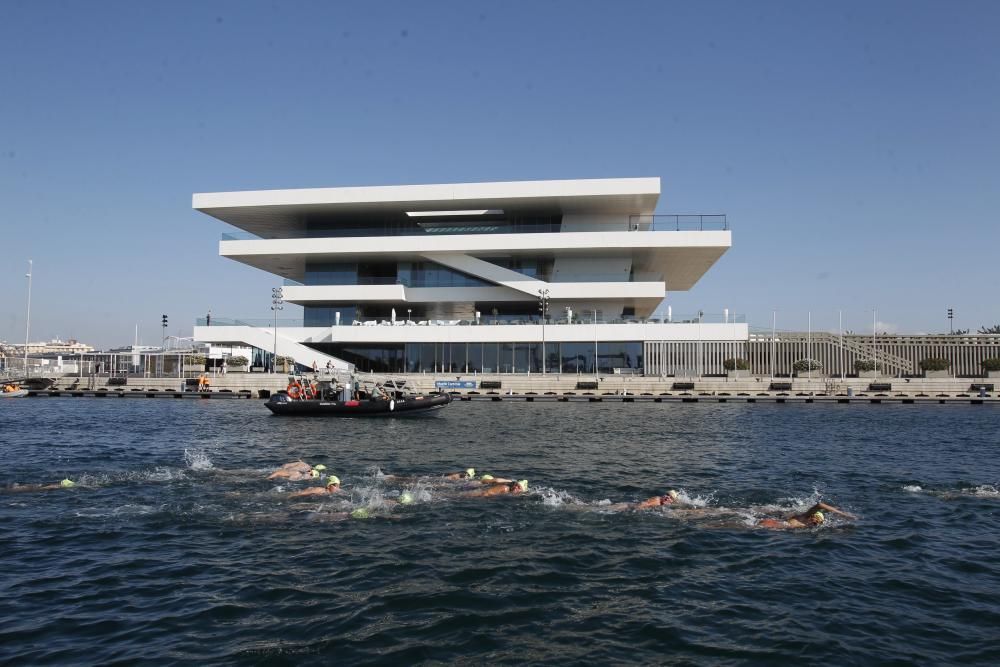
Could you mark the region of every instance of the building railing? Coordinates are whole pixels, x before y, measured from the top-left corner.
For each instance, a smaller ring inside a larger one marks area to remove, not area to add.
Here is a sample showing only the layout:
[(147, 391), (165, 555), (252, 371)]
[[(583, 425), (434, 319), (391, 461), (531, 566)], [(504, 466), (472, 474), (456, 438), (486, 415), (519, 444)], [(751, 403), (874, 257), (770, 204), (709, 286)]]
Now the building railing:
[(652, 215), (632, 215), (629, 219), (629, 231), (724, 231), (729, 229), (727, 218), (725, 214), (654, 214)]
[[(457, 225), (431, 229), (401, 229), (387, 228), (380, 233), (375, 233), (376, 230), (355, 230), (358, 232), (327, 236), (309, 235), (302, 231), (282, 238), (337, 238), (364, 237), (483, 234), (526, 233), (561, 233), (561, 225), (546, 223), (507, 228), (503, 225), (487, 226), (465, 226)], [(651, 215), (631, 215), (621, 229), (626, 231), (724, 231), (729, 229), (726, 214), (653, 214)], [(264, 240), (264, 238), (249, 232), (226, 232), (221, 234), (221, 241)], [(610, 231), (603, 226), (592, 233)], [(573, 233), (591, 233), (577, 228)]]

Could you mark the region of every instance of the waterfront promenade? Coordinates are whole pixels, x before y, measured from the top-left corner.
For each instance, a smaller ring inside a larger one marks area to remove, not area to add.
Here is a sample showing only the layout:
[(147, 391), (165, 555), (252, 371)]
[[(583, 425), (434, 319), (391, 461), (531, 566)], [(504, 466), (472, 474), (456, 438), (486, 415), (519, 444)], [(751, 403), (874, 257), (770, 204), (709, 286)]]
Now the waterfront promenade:
[[(827, 378), (818, 377), (772, 378), (765, 375), (736, 378), (716, 377), (654, 377), (611, 375), (602, 376), (567, 374), (496, 375), (392, 374), (392, 378), (406, 379), (407, 386), (418, 392), (448, 391), (461, 400), (483, 401), (636, 402), (741, 402), (938, 403), (953, 402), (1000, 403), (1000, 381), (988, 378)], [(32, 391), (31, 396), (73, 396), (77, 397), (116, 396), (128, 398), (155, 397), (201, 398), (265, 398), (286, 388), (288, 375), (232, 373), (210, 377), (210, 392), (197, 392), (191, 378), (128, 378), (126, 384), (109, 384), (109, 378), (59, 378), (49, 389)]]

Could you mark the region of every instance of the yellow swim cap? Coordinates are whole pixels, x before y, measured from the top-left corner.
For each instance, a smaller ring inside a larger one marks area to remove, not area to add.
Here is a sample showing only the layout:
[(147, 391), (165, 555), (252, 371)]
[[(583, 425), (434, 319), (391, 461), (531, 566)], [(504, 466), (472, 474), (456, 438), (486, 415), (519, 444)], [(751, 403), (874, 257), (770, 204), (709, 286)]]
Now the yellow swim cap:
[(481, 480), (484, 481), (489, 481), (494, 479), (494, 476), (493, 476), (489, 474), (486, 474), (481, 476)]
[(327, 468), (326, 466), (322, 464), (318, 464), (313, 467), (313, 469), (319, 471), (326, 470)]
[(350, 513), (351, 518), (358, 519), (367, 519), (371, 517), (370, 511), (366, 508), (362, 507), (354, 510)]
[(821, 511), (816, 511), (811, 515), (811, 519), (817, 524), (821, 524), (825, 521), (825, 517)]
[(526, 492), (528, 489), (528, 481), (526, 480), (519, 480), (518, 482), (517, 480), (517, 485), (521, 490), (522, 492)]
[(60, 486), (67, 488), (74, 487), (75, 483), (71, 480), (67, 478), (68, 479), (64, 479), (60, 482)]
[(310, 473), (310, 477), (315, 478), (320, 476), (320, 474), (318, 470), (314, 468), (310, 470), (309, 475)]
[(334, 475), (330, 475), (327, 477), (326, 484), (327, 486), (334, 485), (340, 485), (341, 483), (340, 478)]
[(671, 500), (672, 500), (676, 501), (679, 497), (679, 493), (675, 490), (672, 489), (668, 491), (667, 496), (671, 498)]
[(414, 502), (414, 498), (412, 493), (408, 491), (403, 491), (400, 496), (399, 499), (400, 504), (410, 504)]
[(475, 477), (475, 469), (473, 468), (467, 468), (465, 472), (468, 478), (470, 478), (470, 479)]

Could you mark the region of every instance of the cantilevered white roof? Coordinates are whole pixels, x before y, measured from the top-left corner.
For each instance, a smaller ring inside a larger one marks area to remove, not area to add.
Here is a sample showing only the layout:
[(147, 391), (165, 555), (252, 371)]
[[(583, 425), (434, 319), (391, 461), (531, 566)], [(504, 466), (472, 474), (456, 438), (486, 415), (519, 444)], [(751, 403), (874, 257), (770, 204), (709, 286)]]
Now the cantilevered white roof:
[(502, 210), (506, 213), (556, 214), (561, 213), (615, 213), (633, 215), (651, 214), (655, 209), (660, 192), (660, 178), (644, 178), (553, 180), (419, 185), (352, 187), (201, 193), (193, 194), (193, 208), (235, 226), (263, 237), (281, 237), (283, 233), (302, 225), (305, 217), (320, 216), (404, 215), (409, 211), (473, 210), (477, 209)]

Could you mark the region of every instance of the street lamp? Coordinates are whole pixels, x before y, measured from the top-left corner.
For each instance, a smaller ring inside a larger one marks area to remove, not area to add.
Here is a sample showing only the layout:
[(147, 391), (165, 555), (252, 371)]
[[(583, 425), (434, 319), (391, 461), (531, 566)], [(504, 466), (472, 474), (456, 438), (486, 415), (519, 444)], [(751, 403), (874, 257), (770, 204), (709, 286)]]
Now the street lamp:
[(282, 287), (272, 288), (272, 308), (274, 321), (273, 336), (272, 365), (271, 369), (273, 374), (275, 372), (276, 360), (277, 320), (277, 314), (279, 310), (283, 310), (283, 291)]
[(542, 318), (542, 373), (545, 374), (547, 365), (545, 327), (549, 304), (549, 289), (538, 289), (539, 299), (539, 308)]
[(29, 259), (29, 267), (28, 272), (25, 277), (28, 279), (27, 304), (26, 319), (26, 332), (24, 352), (24, 371), (26, 379), (29, 375), (28, 368), (28, 350), (30, 331), (30, 313), (31, 299), (32, 273), (33, 261)]

